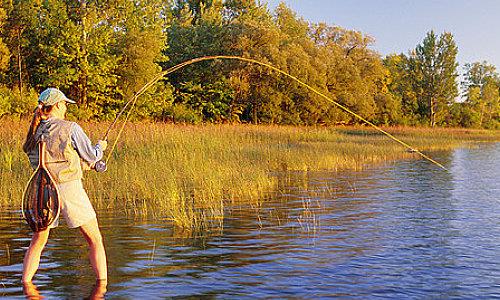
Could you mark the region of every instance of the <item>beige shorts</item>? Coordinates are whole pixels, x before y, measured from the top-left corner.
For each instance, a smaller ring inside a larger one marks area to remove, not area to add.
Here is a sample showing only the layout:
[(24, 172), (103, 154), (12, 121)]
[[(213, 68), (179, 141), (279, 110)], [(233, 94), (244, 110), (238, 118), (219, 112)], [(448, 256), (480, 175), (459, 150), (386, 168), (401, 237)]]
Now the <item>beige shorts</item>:
[[(83, 187), (81, 180), (73, 180), (75, 181), (66, 182), (58, 184), (59, 195), (61, 207), (60, 208), (60, 216), (63, 216), (69, 228), (74, 228), (79, 227), (87, 223), (96, 218), (96, 214), (93, 208), (88, 196)], [(49, 228), (56, 228), (59, 224), (58, 218)]]

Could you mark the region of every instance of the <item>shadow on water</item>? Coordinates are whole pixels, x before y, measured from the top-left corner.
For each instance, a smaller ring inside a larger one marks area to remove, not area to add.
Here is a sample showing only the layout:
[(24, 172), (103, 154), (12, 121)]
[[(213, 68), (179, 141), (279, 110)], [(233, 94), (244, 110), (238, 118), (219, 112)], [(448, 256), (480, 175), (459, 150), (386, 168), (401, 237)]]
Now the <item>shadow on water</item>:
[[(408, 160), (359, 172), (295, 172), (274, 174), (279, 180), (278, 189), (262, 202), (227, 208), (222, 226), (201, 232), (183, 231), (175, 228), (167, 221), (135, 219), (107, 211), (98, 212), (109, 260), (109, 284), (102, 291), (107, 290), (106, 297), (132, 299), (143, 297), (149, 299), (171, 297), (244, 298), (320, 298), (324, 297), (417, 299), (426, 298), (499, 298), (500, 258), (500, 226), (495, 212), (499, 210), (500, 144), (491, 144), (472, 149), (458, 149), (451, 153), (442, 153), (441, 161), (445, 161), (450, 173), (444, 172), (425, 161)], [(50, 299), (91, 297), (96, 290), (93, 274), (87, 259), (87, 247), (79, 232), (61, 227), (52, 232), (35, 281), (40, 294)], [(23, 288), (20, 284), (23, 254), (29, 243), (29, 230), (15, 211), (0, 213), (0, 297), (23, 297)]]

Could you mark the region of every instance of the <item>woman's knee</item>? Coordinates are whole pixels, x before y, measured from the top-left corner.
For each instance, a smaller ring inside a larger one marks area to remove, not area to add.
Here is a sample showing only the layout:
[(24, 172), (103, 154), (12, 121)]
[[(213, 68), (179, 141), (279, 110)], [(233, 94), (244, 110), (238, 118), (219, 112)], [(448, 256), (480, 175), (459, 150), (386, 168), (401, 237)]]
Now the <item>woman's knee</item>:
[(101, 246), (103, 245), (103, 241), (102, 236), (99, 231), (95, 233), (91, 236), (91, 243), (96, 246)]
[(85, 238), (90, 245), (92, 245), (99, 246), (103, 244), (102, 237), (96, 220), (93, 220), (93, 221), (80, 227), (80, 229)]
[(31, 242), (30, 247), (36, 249), (43, 249), (45, 246), (48, 240), (50, 229), (46, 229), (46, 230), (34, 233)]

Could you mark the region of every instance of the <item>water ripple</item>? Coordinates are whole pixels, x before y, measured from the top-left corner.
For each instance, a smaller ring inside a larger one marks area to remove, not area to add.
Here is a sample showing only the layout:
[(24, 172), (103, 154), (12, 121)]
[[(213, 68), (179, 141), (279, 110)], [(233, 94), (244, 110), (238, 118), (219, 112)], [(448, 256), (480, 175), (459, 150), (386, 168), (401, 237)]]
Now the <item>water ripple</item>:
[[(276, 193), (258, 208), (243, 205), (229, 211), (221, 229), (206, 234), (178, 235), (174, 228), (148, 220), (118, 218), (105, 212), (98, 212), (109, 258), (110, 274), (108, 297), (122, 299), (179, 297), (233, 299), (278, 298), (405, 299), (483, 299), (500, 298), (500, 222), (498, 217), (500, 182), (500, 143), (471, 149), (458, 149), (452, 153), (443, 153), (442, 161), (447, 161), (451, 174), (440, 171), (425, 161), (405, 161), (360, 172), (335, 173), (331, 172), (288, 174)], [(42, 257), (42, 264), (36, 283), (47, 298), (80, 298), (89, 294), (92, 287), (93, 275), (87, 260), (87, 247), (77, 231), (60, 228), (55, 231)], [(0, 212), (0, 297), (19, 297), (22, 291), (19, 285), (22, 256), (29, 242), (28, 231), (16, 212)]]

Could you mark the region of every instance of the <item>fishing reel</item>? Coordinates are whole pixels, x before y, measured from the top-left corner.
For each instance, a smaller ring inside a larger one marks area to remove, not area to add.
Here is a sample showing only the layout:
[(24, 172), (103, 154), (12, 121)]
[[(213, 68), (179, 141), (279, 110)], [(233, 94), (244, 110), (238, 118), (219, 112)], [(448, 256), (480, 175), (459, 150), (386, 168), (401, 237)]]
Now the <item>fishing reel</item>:
[(100, 172), (105, 172), (107, 169), (107, 165), (105, 161), (101, 160), (99, 161), (98, 161), (94, 164), (93, 169), (97, 172), (102, 173)]

